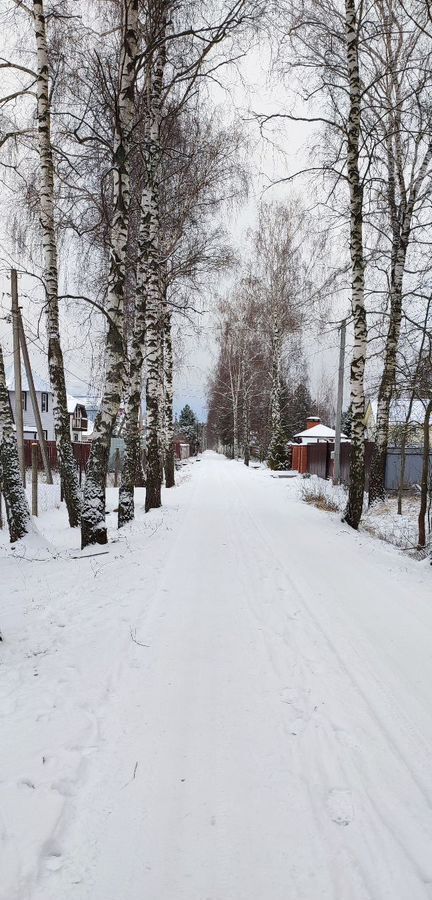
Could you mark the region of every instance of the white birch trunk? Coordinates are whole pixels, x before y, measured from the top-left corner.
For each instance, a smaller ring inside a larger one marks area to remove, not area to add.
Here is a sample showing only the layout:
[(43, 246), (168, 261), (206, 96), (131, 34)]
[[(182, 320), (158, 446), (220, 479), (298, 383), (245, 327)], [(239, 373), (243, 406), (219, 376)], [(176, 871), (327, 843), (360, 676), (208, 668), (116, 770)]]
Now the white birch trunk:
[(107, 534), (105, 520), (105, 483), (111, 437), (125, 384), (125, 373), (123, 328), (125, 265), (130, 197), (130, 136), (134, 112), (134, 91), (137, 50), (138, 0), (124, 0), (124, 17), (120, 72), (120, 80), (113, 152), (113, 200), (114, 210), (110, 233), (110, 265), (106, 304), (108, 323), (105, 354), (105, 380), (101, 408), (96, 420), (93, 435), (92, 448), (85, 485), (82, 515), (82, 547), (95, 543), (107, 543)]
[(32, 529), (32, 522), (26, 494), (22, 482), (15, 431), (6, 383), (3, 355), (0, 345), (0, 466), (1, 488), (5, 500), (6, 512), (11, 543), (21, 539)]
[(281, 416), (281, 367), (282, 345), (281, 332), (278, 314), (277, 304), (275, 304), (273, 312), (272, 333), (272, 379), (270, 404), (271, 426), (270, 445), (269, 443), (268, 454), (269, 463), (273, 465), (280, 447), (282, 439)]
[(72, 527), (79, 525), (81, 509), (81, 497), (77, 469), (72, 448), (66, 391), (63, 358), (60, 338), (58, 296), (58, 269), (54, 211), (54, 170), (51, 135), (49, 59), (43, 0), (33, 0), (33, 18), (37, 56), (37, 82), (36, 87), (37, 101), (38, 142), (40, 160), (39, 181), (39, 203), (43, 245), (43, 268), (46, 297), (46, 317), (48, 344), (48, 359), (50, 379), (53, 396), (53, 413), (56, 441), (58, 450), (60, 470), (68, 513), (69, 523)]
[(144, 286), (142, 279), (142, 273), (138, 267), (133, 330), (130, 349), (129, 372), (129, 381), (126, 407), (125, 450), (120, 489), (119, 488), (118, 526), (121, 527), (133, 520), (135, 507), (134, 498), (134, 489), (137, 483), (141, 478), (141, 458), (140, 417), (145, 340), (146, 307)]
[(242, 425), (243, 429), (243, 450), (244, 464), (249, 467), (250, 457), (250, 417), (251, 395), (251, 367), (250, 359), (248, 355), (249, 347), (247, 343), (245, 356), (247, 361), (243, 363), (242, 370), (242, 395), (243, 405), (242, 409), (243, 417)]
[(147, 173), (147, 184), (143, 192), (142, 203), (142, 220), (143, 230), (142, 255), (146, 284), (146, 363), (147, 367), (146, 392), (147, 427), (146, 434), (147, 455), (145, 511), (161, 506), (161, 487), (162, 483), (161, 462), (162, 447), (160, 430), (161, 416), (161, 381), (163, 377), (162, 348), (161, 335), (163, 327), (163, 317), (161, 289), (160, 228), (159, 195), (159, 174), (161, 155), (160, 133), (162, 108), (163, 79), (166, 55), (164, 42), (166, 23), (164, 18), (158, 31), (160, 48), (156, 53), (148, 80), (149, 101), (148, 106), (148, 128), (145, 147), (145, 158)]
[(361, 116), (361, 86), (358, 57), (358, 28), (355, 0), (345, 0), (345, 23), (349, 88), (349, 106), (347, 144), (347, 167), (350, 196), (350, 244), (352, 283), (351, 302), (354, 327), (354, 341), (350, 380), (350, 392), (352, 415), (351, 440), (350, 482), (347, 506), (344, 515), (344, 519), (352, 528), (357, 529), (362, 516), (365, 478), (365, 408), (364, 379), (367, 345), (367, 327), (364, 291), (363, 204), (363, 189), (360, 178), (359, 163), (360, 155), (359, 151)]
[(167, 488), (175, 486), (175, 464), (174, 441), (173, 389), (173, 356), (171, 322), (171, 313), (165, 300), (164, 329), (164, 346), (165, 350), (164, 355), (165, 381), (165, 460), (164, 464), (165, 472), (165, 484)]
[(238, 459), (239, 453), (239, 433), (238, 410), (238, 396), (234, 394), (233, 399), (233, 453), (234, 459)]
[(233, 420), (233, 458), (237, 459), (239, 455), (239, 400), (242, 382), (242, 363), (238, 360), (235, 346), (233, 343), (230, 353), (228, 361), (231, 400)]

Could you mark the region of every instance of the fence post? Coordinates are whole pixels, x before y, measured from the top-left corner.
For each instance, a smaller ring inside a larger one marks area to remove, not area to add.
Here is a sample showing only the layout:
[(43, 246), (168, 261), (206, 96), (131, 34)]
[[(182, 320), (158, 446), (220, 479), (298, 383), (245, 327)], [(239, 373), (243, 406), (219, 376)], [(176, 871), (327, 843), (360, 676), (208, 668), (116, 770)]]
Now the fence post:
[(38, 516), (38, 445), (36, 442), (32, 442), (31, 450), (32, 450), (31, 456), (32, 458), (32, 516)]

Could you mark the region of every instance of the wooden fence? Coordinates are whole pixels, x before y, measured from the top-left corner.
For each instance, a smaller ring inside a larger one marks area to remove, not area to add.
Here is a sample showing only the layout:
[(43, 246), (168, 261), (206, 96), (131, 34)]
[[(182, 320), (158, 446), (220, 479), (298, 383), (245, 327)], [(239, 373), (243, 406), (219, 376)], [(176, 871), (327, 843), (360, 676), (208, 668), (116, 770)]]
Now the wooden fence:
[[(91, 448), (91, 443), (73, 443), (72, 446), (74, 455), (80, 474), (85, 471), (90, 454)], [(48, 456), (52, 470), (58, 470), (58, 455), (55, 441), (46, 441)], [(28, 469), (32, 464), (31, 453), (32, 455), (32, 445), (38, 441), (24, 440), (24, 446), (25, 464)], [(39, 445), (38, 446), (38, 468), (43, 471), (43, 463)]]
[[(330, 442), (320, 442), (307, 444), (307, 470), (310, 474), (314, 474), (325, 479), (333, 477), (333, 463), (334, 443)], [(351, 444), (348, 442), (341, 442), (341, 457), (340, 464), (341, 482), (347, 486), (349, 483)], [(366, 442), (365, 447), (365, 453), (366, 489), (368, 489), (369, 473), (374, 444), (373, 442)]]

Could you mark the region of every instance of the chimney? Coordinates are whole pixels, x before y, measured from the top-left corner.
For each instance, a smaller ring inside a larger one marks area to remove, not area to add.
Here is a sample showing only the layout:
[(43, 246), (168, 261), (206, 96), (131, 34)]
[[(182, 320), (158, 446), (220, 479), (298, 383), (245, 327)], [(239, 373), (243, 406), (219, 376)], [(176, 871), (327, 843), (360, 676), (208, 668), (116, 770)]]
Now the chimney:
[(321, 421), (320, 417), (316, 416), (309, 416), (306, 421), (306, 428), (308, 429), (312, 428), (321, 423)]

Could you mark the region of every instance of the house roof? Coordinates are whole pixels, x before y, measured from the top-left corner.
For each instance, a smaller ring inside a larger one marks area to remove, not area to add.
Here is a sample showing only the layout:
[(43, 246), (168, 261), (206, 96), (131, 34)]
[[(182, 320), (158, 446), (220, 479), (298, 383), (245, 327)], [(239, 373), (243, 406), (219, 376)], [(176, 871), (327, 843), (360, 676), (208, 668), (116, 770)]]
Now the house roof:
[[(317, 425), (306, 429), (299, 433), (294, 436), (297, 438), (301, 438), (306, 437), (314, 439), (318, 439), (322, 438), (327, 439), (335, 439), (335, 430), (331, 428), (320, 423)], [(341, 437), (346, 438), (346, 434), (342, 434)]]
[[(42, 379), (37, 373), (33, 372), (33, 379), (36, 392), (48, 393), (52, 393), (49, 383)], [(6, 384), (8, 391), (15, 391), (15, 383), (14, 370), (13, 365), (7, 368), (5, 373), (6, 377)], [(23, 371), (21, 376), (22, 380), (22, 391), (29, 391), (28, 383), (25, 371)]]
[[(392, 425), (405, 424), (407, 418), (410, 402), (410, 398), (402, 398), (400, 399), (392, 400), (390, 404), (389, 420)], [(425, 409), (429, 400), (413, 400), (409, 421), (410, 424), (414, 424), (423, 425), (425, 416)], [(378, 402), (377, 398), (370, 400), (370, 404), (375, 422), (376, 422)]]
[(77, 398), (67, 393), (67, 401), (68, 413), (73, 414), (77, 406), (82, 406), (85, 410), (85, 404), (82, 398)]

